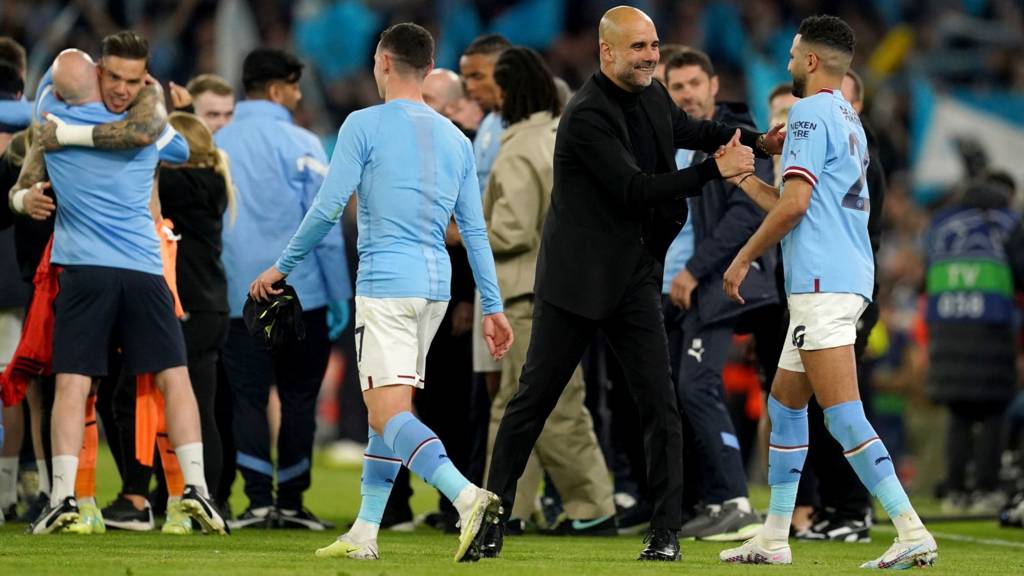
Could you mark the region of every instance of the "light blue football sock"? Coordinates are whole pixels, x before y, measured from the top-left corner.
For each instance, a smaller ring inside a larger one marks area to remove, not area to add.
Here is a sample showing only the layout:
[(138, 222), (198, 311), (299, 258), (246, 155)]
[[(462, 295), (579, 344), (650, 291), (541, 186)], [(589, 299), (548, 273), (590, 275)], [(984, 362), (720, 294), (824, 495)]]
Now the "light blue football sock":
[(880, 502), (888, 515), (893, 518), (912, 509), (909, 499), (896, 475), (892, 460), (882, 441), (866, 418), (862, 402), (858, 400), (841, 403), (824, 409), (825, 423), (828, 430), (843, 448), (845, 456), (863, 484)]
[(369, 433), (368, 444), (364, 454), (363, 471), (361, 481), (361, 503), (358, 518), (366, 522), (379, 526), (396, 477), (403, 463), (385, 443), (382, 437), (374, 432), (371, 427)]
[(414, 472), (440, 491), (453, 503), (464, 488), (471, 484), (450, 461), (442, 443), (436, 434), (409, 412), (402, 412), (391, 418), (384, 427), (384, 441), (409, 469)]

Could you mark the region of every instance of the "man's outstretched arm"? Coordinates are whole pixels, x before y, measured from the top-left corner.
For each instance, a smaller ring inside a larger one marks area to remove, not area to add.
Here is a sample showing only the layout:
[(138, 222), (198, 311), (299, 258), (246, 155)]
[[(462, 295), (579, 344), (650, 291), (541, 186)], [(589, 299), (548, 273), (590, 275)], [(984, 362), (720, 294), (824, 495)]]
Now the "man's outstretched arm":
[[(84, 140), (76, 136), (71, 140), (64, 136), (64, 131), (59, 122), (53, 119), (42, 125), (38, 140), (45, 151), (52, 151), (68, 145), (89, 146), (102, 149), (127, 149), (144, 147), (156, 143), (167, 122), (167, 113), (163, 98), (163, 92), (158, 84), (149, 84), (142, 89), (133, 104), (128, 110), (124, 120), (93, 126)], [(86, 127), (75, 126), (74, 129), (82, 129)]]

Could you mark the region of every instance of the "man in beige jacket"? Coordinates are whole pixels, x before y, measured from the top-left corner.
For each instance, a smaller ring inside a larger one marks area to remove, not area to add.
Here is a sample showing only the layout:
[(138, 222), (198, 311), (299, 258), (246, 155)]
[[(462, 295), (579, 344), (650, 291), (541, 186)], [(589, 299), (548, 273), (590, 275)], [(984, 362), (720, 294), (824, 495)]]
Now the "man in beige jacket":
[[(527, 48), (505, 49), (495, 67), (494, 77), (501, 91), (502, 117), (506, 124), (499, 152), (488, 181), (484, 199), (484, 213), (507, 318), (511, 323), (516, 340), (503, 361), (500, 387), (492, 402), (488, 444), (488, 469), (496, 431), (509, 401), (515, 394), (526, 357), (532, 327), (535, 272), (542, 227), (551, 199), (555, 134), (561, 107), (552, 75), (538, 54)], [(562, 497), (566, 518), (550, 531), (560, 534), (600, 535), (616, 533), (612, 482), (594, 433), (592, 419), (584, 404), (585, 389), (581, 370), (577, 367), (542, 432), (524, 475), (519, 479), (512, 519), (522, 521), (532, 514), (542, 471), (546, 471)]]

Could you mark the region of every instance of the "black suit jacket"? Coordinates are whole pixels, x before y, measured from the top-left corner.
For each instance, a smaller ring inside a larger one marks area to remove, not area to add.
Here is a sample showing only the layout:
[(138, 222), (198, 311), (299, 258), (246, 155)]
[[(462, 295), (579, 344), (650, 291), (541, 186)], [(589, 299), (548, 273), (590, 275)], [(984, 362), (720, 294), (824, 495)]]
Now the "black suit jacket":
[[(682, 148), (712, 152), (729, 141), (736, 128), (715, 122), (691, 119), (673, 103), (665, 88), (656, 81), (639, 95), (640, 106), (651, 123), (662, 165), (671, 168), (666, 174), (646, 174), (638, 167), (622, 109), (611, 91), (616, 89), (598, 72), (588, 80), (568, 104), (559, 122), (554, 155), (554, 181), (551, 205), (545, 221), (538, 260), (536, 296), (583, 317), (598, 319), (610, 317), (630, 286), (637, 283), (637, 274), (659, 274), (667, 249), (688, 216), (685, 196), (699, 194), (704, 182), (720, 176), (713, 159), (680, 171), (675, 171), (674, 150)], [(744, 130), (740, 140), (752, 147), (758, 133)]]

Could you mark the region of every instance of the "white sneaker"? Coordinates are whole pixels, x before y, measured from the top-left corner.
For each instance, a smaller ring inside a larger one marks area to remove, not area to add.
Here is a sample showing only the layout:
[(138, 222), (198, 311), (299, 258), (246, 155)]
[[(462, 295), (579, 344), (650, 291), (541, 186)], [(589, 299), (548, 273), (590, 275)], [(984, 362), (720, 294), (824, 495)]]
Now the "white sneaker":
[(761, 543), (758, 536), (746, 540), (740, 547), (723, 550), (720, 554), (720, 561), (727, 563), (746, 564), (792, 564), (792, 554), (790, 546), (787, 544), (779, 548), (772, 550), (765, 548)]
[(346, 533), (336, 539), (336, 541), (328, 546), (316, 550), (315, 556), (321, 558), (333, 558), (337, 557), (361, 560), (375, 560), (379, 559), (379, 552), (377, 543), (375, 539), (365, 542), (357, 542)]
[(864, 563), (860, 568), (879, 569), (906, 569), (914, 567), (932, 566), (938, 558), (937, 545), (933, 537), (927, 533), (924, 537), (911, 540), (901, 540), (897, 537), (891, 547), (878, 559)]

